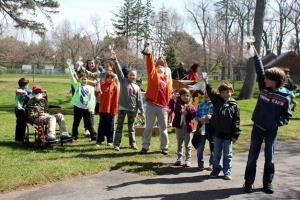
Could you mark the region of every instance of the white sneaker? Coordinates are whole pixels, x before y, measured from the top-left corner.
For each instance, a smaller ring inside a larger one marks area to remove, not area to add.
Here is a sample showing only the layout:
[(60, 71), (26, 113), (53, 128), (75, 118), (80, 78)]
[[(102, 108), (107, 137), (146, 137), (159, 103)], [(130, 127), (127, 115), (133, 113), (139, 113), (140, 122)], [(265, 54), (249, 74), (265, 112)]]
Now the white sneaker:
[(48, 139), (47, 140), (51, 142), (51, 141), (55, 141), (56, 140), (56, 136), (52, 133), (49, 133), (48, 135)]
[(90, 137), (90, 133), (88, 129), (86, 129), (84, 133), (84, 135), (88, 137), (89, 135)]

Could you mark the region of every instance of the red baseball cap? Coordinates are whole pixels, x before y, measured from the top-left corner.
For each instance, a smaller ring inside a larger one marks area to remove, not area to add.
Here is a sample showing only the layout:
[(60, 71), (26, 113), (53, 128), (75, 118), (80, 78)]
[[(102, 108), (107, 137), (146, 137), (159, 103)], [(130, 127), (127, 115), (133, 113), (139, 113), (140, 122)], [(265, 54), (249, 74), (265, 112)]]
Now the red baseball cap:
[(40, 85), (36, 85), (32, 87), (33, 94), (34, 93), (38, 93), (42, 92), (42, 87)]

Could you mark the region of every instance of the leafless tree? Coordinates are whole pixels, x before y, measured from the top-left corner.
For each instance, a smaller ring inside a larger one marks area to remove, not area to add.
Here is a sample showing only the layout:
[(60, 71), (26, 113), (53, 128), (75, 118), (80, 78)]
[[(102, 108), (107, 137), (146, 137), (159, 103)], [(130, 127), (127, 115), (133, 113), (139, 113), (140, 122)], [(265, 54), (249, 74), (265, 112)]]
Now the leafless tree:
[(294, 48), (296, 53), (299, 54), (300, 54), (300, 46), (299, 48), (300, 40), (300, 21), (300, 2), (297, 0), (292, 0), (294, 1), (290, 4), (291, 8), (291, 12), (290, 15), (287, 16), (288, 19), (292, 25), (294, 30), (295, 40), (294, 42), (295, 46)]
[[(266, 4), (266, 0), (256, 0), (255, 16), (254, 19), (253, 35), (256, 39), (255, 46), (258, 52), (259, 54), (260, 52), (262, 37), (264, 20)], [(242, 99), (247, 99), (251, 98), (252, 95), (255, 82), (256, 76), (253, 59), (249, 59), (247, 63), (246, 74), (245, 80), (242, 87), (239, 97)]]
[(198, 30), (201, 37), (201, 39), (203, 47), (203, 51), (202, 51), (204, 59), (204, 68), (206, 72), (208, 72), (207, 57), (207, 48), (209, 29), (209, 25), (211, 21), (210, 16), (209, 10), (210, 4), (208, 1), (204, 0), (201, 0), (197, 2), (192, 2), (190, 6), (189, 7), (187, 6), (185, 7), (186, 11), (190, 14), (192, 19)]
[(282, 51), (283, 46), (287, 36), (293, 29), (289, 20), (288, 19), (291, 14), (292, 11), (291, 0), (274, 0), (276, 5), (276, 7), (275, 7), (271, 5), (271, 7), (277, 14), (277, 16), (278, 18), (274, 20), (278, 23), (276, 33), (277, 31), (276, 44), (277, 55), (280, 55)]

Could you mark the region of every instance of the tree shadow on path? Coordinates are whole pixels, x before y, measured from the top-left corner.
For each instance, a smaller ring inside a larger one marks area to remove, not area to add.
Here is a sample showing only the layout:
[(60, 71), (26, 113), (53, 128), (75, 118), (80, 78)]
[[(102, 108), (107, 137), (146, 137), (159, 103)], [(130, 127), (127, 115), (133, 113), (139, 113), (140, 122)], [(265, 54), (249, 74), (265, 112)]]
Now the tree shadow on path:
[[(151, 199), (172, 200), (182, 200), (182, 199), (186, 200), (203, 199), (208, 200), (219, 199), (223, 199), (231, 197), (231, 196), (245, 194), (242, 188), (238, 188), (218, 189), (213, 190), (197, 191), (193, 191), (185, 193), (168, 194), (164, 194), (145, 196), (135, 196), (119, 198), (114, 198), (110, 200), (123, 200), (142, 199)], [(255, 189), (254, 193), (255, 192), (261, 191), (261, 189)]]

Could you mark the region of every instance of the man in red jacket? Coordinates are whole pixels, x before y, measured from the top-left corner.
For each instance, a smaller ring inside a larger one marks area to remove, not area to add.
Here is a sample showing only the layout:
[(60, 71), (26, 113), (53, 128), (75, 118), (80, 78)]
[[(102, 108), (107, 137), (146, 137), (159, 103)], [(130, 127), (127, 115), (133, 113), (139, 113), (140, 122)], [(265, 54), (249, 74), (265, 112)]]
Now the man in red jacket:
[(147, 90), (145, 95), (147, 103), (146, 112), (146, 127), (143, 134), (143, 141), (142, 150), (139, 152), (146, 155), (149, 149), (153, 126), (155, 125), (155, 120), (157, 117), (158, 124), (160, 131), (160, 140), (161, 144), (160, 146), (162, 154), (167, 155), (168, 153), (168, 142), (169, 144), (167, 129), (168, 107), (168, 103), (170, 99), (172, 90), (171, 81), (167, 75), (165, 66), (166, 64), (164, 60), (160, 59), (154, 64), (154, 59), (150, 49), (149, 44), (145, 44), (145, 48), (142, 52), (146, 58), (147, 69), (148, 81), (148, 85)]

